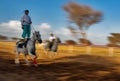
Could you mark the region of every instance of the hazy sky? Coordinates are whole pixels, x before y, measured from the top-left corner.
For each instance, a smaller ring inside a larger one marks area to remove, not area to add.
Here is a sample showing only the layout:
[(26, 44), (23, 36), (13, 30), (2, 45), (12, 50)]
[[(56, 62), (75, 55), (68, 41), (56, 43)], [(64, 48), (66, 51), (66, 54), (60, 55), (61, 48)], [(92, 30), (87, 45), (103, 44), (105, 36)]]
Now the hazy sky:
[[(68, 24), (69, 24), (66, 17), (68, 16), (62, 8), (63, 5), (67, 4), (70, 0), (0, 0), (0, 34), (12, 37), (20, 37), (22, 32), (20, 25), (20, 20), (22, 15), (24, 15), (24, 10), (27, 9), (31, 12), (30, 13), (29, 15), (31, 16), (33, 23), (33, 27), (34, 25), (35, 29), (41, 32), (42, 36), (43, 39), (47, 39), (50, 32), (53, 32), (63, 40), (72, 39), (77, 39), (73, 37), (72, 36), (67, 28)], [(108, 43), (107, 38), (107, 36), (109, 36), (111, 32), (120, 33), (120, 9), (119, 11), (120, 5), (120, 0), (73, 0), (76, 2), (80, 4), (87, 5), (91, 7), (96, 10), (98, 10), (102, 12), (104, 16), (103, 19), (103, 21), (97, 24), (91, 26), (87, 31), (88, 35), (88, 39), (89, 39), (95, 44), (104, 44)]]

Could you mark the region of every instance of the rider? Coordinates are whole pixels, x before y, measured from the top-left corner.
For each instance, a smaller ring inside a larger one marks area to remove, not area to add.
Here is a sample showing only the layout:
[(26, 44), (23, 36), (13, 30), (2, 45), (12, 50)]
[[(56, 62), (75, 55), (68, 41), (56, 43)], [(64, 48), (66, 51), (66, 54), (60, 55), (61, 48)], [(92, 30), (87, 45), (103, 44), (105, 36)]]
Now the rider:
[(30, 37), (31, 31), (31, 27), (30, 26), (32, 23), (31, 19), (29, 15), (29, 10), (25, 10), (24, 13), (24, 15), (21, 19), (21, 23), (23, 31), (22, 36), (24, 39), (23, 40), (25, 41), (26, 34), (27, 35), (27, 39), (31, 38)]
[[(30, 26), (32, 23), (31, 19), (29, 15), (29, 10), (25, 10), (24, 12), (24, 16), (22, 16), (21, 21), (21, 23), (23, 31), (22, 36), (23, 38), (18, 41), (17, 41), (16, 45), (18, 43), (22, 45), (20, 46), (21, 48), (24, 44), (25, 48), (30, 37), (31, 31), (31, 27)], [(27, 34), (27, 39), (26, 37)]]
[(56, 38), (53, 33), (50, 33), (49, 42), (49, 49), (50, 51)]

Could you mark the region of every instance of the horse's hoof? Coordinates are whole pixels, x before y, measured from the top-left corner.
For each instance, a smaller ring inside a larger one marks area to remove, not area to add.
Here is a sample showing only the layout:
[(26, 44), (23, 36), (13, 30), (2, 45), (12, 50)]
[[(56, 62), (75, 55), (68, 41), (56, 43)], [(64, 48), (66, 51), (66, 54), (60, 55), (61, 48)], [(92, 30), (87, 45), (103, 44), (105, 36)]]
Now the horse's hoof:
[(38, 67), (38, 64), (34, 64), (35, 67)]
[(26, 64), (26, 66), (31, 66), (31, 64)]
[(18, 63), (16, 63), (16, 66), (20, 66), (20, 64)]

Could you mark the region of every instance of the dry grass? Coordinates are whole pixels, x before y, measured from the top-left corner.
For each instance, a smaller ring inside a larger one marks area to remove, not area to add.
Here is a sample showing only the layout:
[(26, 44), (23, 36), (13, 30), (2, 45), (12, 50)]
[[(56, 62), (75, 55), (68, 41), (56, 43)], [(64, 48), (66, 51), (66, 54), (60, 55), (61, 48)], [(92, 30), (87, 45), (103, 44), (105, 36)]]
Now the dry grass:
[[(59, 47), (59, 52), (63, 52), (75, 54), (86, 54), (87, 46), (71, 46), (73, 45), (69, 46), (64, 45), (60, 46)], [(97, 47), (91, 46), (91, 50), (90, 54), (93, 55), (107, 56), (109, 56), (109, 47), (101, 47), (103, 46), (99, 47), (95, 46)], [(119, 47), (115, 47), (114, 50), (113, 55), (119, 57), (120, 55), (120, 47), (118, 48)]]
[(60, 45), (59, 48), (58, 54), (51, 58), (50, 55), (54, 53), (50, 53), (49, 55), (45, 55), (45, 54), (42, 48), (37, 44), (37, 54), (39, 55), (39, 59), (38, 60), (39, 66), (37, 67), (32, 66), (30, 67), (26, 66), (24, 61), (23, 59), (23, 55), (19, 56), (21, 57), (21, 66), (15, 66), (14, 62), (15, 50), (14, 52), (15, 46), (15, 42), (0, 42), (0, 81), (120, 81), (120, 77), (119, 79), (120, 73), (120, 61), (119, 56), (120, 52), (119, 48), (116, 48), (114, 52), (114, 56), (113, 57), (109, 57), (108, 54), (108, 49), (106, 48), (101, 48), (93, 47), (90, 55), (87, 55), (86, 52), (86, 47), (77, 47), (79, 46), (72, 47)]

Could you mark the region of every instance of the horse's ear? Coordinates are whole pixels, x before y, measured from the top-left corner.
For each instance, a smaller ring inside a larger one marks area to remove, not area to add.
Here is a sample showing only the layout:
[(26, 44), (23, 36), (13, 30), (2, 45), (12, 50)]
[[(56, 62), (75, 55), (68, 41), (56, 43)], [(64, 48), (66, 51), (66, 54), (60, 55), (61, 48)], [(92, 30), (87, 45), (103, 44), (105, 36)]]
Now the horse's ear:
[(40, 31), (38, 31), (36, 32), (40, 34)]

